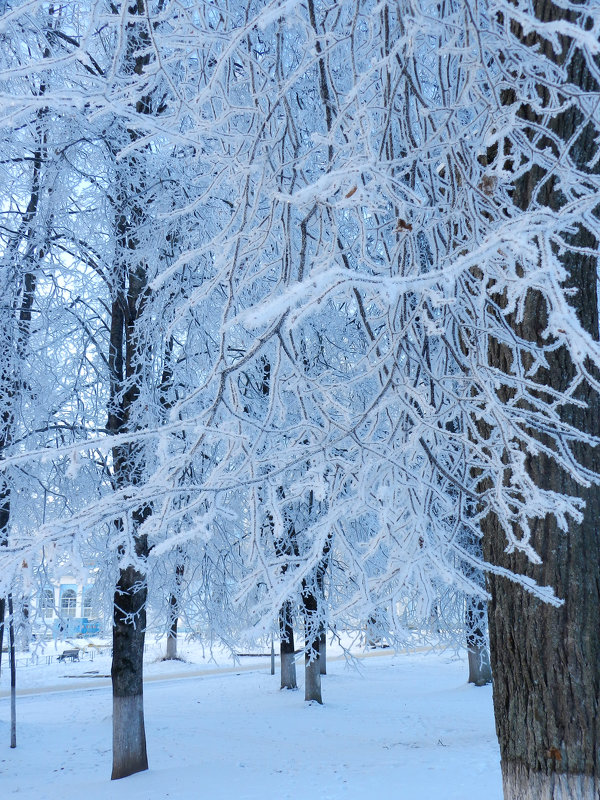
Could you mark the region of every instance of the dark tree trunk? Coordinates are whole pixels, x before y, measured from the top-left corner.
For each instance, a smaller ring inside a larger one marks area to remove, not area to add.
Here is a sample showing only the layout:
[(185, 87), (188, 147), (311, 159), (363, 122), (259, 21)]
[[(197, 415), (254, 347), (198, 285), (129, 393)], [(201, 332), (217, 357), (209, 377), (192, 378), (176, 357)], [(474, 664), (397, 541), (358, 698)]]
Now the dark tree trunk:
[(111, 674), (113, 690), (113, 760), (112, 779), (119, 779), (148, 768), (143, 707), (143, 662), (147, 589), (144, 575), (130, 567), (120, 571), (114, 602), (113, 654)]
[(321, 631), (319, 638), (319, 657), (320, 675), (327, 675), (327, 638), (326, 631)]
[[(330, 533), (327, 538), (323, 547), (322, 557), (316, 572), (316, 580), (318, 592), (318, 603), (325, 609), (325, 579), (329, 565), (329, 557), (331, 549), (332, 537)], [(327, 631), (325, 619), (321, 619), (319, 626), (319, 670), (321, 675), (327, 675)]]
[(281, 682), (281, 689), (296, 689), (297, 687), (295, 656), (294, 631), (293, 627), (291, 603), (286, 602), (282, 608), (279, 615), (280, 643), (280, 660)]
[(15, 749), (16, 745), (16, 665), (15, 636), (13, 616), (13, 609), (12, 596), (10, 593), (8, 596), (9, 653), (10, 669), (10, 702), (11, 712), (10, 735), (10, 747)]
[[(585, 520), (579, 525), (571, 522), (567, 534), (558, 529), (554, 518), (548, 517), (533, 524), (533, 542), (544, 561), (541, 566), (532, 567), (516, 556), (508, 557), (504, 551), (504, 537), (491, 519), (486, 526), (486, 558), (530, 575), (544, 585), (550, 585), (565, 602), (561, 608), (542, 603), (525, 590), (504, 578), (491, 577), (489, 582), (492, 596), (488, 612), (489, 617), (496, 725), (501, 751), (505, 797), (532, 800), (598, 800), (600, 785), (599, 743), (600, 739), (600, 582), (599, 578), (600, 548), (597, 525), (600, 514), (600, 494), (597, 487), (585, 490), (574, 483), (570, 476), (545, 459), (537, 458), (531, 469), (540, 481), (556, 490), (579, 495), (586, 500)], [(599, 469), (598, 454), (583, 445), (577, 445), (578, 457), (594, 469)], [(597, 431), (600, 420), (598, 400), (590, 397), (593, 406), (588, 413)]]
[[(145, 537), (139, 534), (139, 528), (152, 511), (146, 506), (135, 511), (131, 518), (131, 535), (138, 567), (126, 562), (120, 569), (114, 598), (113, 661), (111, 672), (113, 687), (113, 758), (112, 779), (120, 778), (148, 768), (144, 724), (142, 682), (145, 627), (146, 578), (141, 569), (148, 554), (148, 546)], [(144, 264), (131, 264), (128, 260), (135, 248), (136, 225), (144, 218), (141, 209), (135, 208), (131, 221), (119, 215), (117, 225), (119, 252), (122, 258), (115, 271), (111, 314), (109, 362), (111, 381), (107, 429), (115, 435), (134, 432), (137, 426), (131, 415), (140, 394), (143, 379), (142, 359), (149, 358), (138, 338), (138, 327), (147, 297), (146, 274)], [(144, 466), (143, 445), (126, 443), (113, 447), (113, 481), (116, 489), (140, 484)], [(116, 520), (116, 527), (124, 532), (122, 520)], [(121, 197), (122, 202), (129, 194), (124, 186)], [(125, 545), (120, 552), (122, 556), (131, 549)]]
[[(565, 604), (558, 608), (545, 604), (513, 582), (501, 577), (489, 576), (491, 599), (488, 610), (496, 724), (500, 747), (505, 800), (598, 800), (600, 793), (600, 540), (597, 529), (600, 516), (600, 492), (597, 486), (585, 488), (543, 454), (527, 455), (527, 469), (539, 486), (583, 499), (586, 505), (582, 523), (569, 520), (568, 532), (561, 531), (551, 515), (531, 523), (532, 542), (544, 563), (533, 567), (521, 554), (505, 554), (506, 541), (496, 518), (490, 516), (484, 523), (484, 552), (486, 559), (533, 578), (540, 583), (552, 587)], [(584, 328), (598, 339), (597, 258), (570, 250), (561, 257), (568, 274), (567, 286), (577, 289), (571, 301)], [(535, 191), (542, 203), (557, 210), (562, 200), (550, 177), (536, 168), (515, 183), (514, 203), (526, 210)], [(587, 385), (579, 388), (578, 397), (589, 405), (584, 409), (571, 405), (562, 408), (561, 418), (584, 432), (597, 435), (600, 430), (600, 404), (598, 395)], [(512, 323), (519, 336), (541, 344), (547, 317), (545, 304), (539, 293), (529, 291), (523, 321)], [(564, 347), (548, 354), (548, 369), (537, 371), (537, 380), (544, 385), (563, 390), (573, 374), (573, 365)], [(569, 82), (594, 93), (599, 89), (587, 71), (580, 54), (571, 52), (569, 64), (565, 64)], [(554, 135), (567, 142), (575, 133), (582, 117), (574, 109), (553, 118), (549, 126)], [(595, 154), (594, 126), (586, 126), (569, 152), (583, 166)], [(569, 445), (576, 460), (592, 471), (600, 473), (600, 451), (580, 442)], [(568, 13), (543, 0), (533, 3), (538, 17), (546, 21), (564, 18)], [(581, 223), (578, 232), (570, 234), (572, 245), (597, 250), (597, 242)], [(509, 372), (511, 365), (506, 348), (491, 344), (492, 365)], [(530, 108), (520, 107), (523, 117), (537, 122)], [(534, 47), (540, 42), (532, 35), (525, 41)]]
[[(0, 547), (8, 547), (8, 542), (7, 532), (8, 528), (10, 501), (10, 495), (8, 490), (2, 492), (0, 503)], [(4, 643), (6, 604), (6, 597), (0, 598), (0, 673), (1, 675), (2, 651)]]
[[(597, 487), (583, 489), (569, 475), (543, 456), (529, 458), (529, 469), (540, 485), (583, 498), (587, 504), (582, 524), (570, 521), (568, 533), (559, 530), (555, 519), (549, 516), (532, 524), (532, 542), (544, 563), (534, 568), (522, 556), (505, 554), (505, 539), (495, 518), (484, 524), (486, 559), (535, 578), (540, 584), (552, 586), (565, 603), (560, 609), (542, 602), (506, 578), (490, 576), (489, 582), (492, 598), (488, 609), (496, 723), (501, 752), (505, 797), (532, 800), (596, 800), (600, 795), (600, 747), (600, 670), (600, 538), (596, 527), (600, 514), (600, 493)], [(570, 408), (565, 414), (589, 431), (600, 431), (600, 406), (597, 395), (587, 391), (588, 410)], [(585, 444), (571, 446), (578, 460), (597, 472), (600, 468), (599, 454)], [(561, 374), (560, 364), (569, 371), (568, 359), (563, 351), (552, 368), (553, 386)]]
[[(322, 559), (317, 569), (317, 584), (319, 597), (324, 608), (325, 592), (325, 578), (329, 562), (329, 555), (331, 547), (331, 537), (328, 537), (324, 546)], [(326, 627), (325, 622), (321, 621), (319, 629), (319, 669), (321, 675), (326, 675), (327, 660), (327, 650)]]
[[(145, 605), (147, 593), (146, 579), (140, 570), (127, 563), (120, 568), (114, 597), (113, 658), (111, 673), (113, 689), (113, 755), (112, 780), (123, 777), (148, 768), (143, 708), (143, 657), (146, 614)], [(130, 412), (140, 392), (139, 362), (136, 357), (135, 323), (140, 312), (144, 285), (136, 276), (129, 273), (129, 286), (126, 294), (122, 284), (113, 301), (109, 361), (111, 369), (111, 396), (107, 428), (116, 435), (130, 431)], [(117, 488), (134, 485), (139, 482), (144, 457), (138, 445), (120, 445), (113, 448), (114, 484)], [(147, 541), (138, 533), (139, 527), (150, 512), (150, 507), (135, 511), (131, 520), (136, 557), (141, 566), (148, 553)], [(116, 523), (118, 529), (123, 530), (122, 523), (119, 519)], [(122, 547), (121, 554), (127, 553), (127, 547)], [(122, 391), (124, 382), (128, 389)]]
[(305, 701), (315, 701), (322, 705), (321, 678), (318, 649), (319, 644), (318, 640), (313, 640), (313, 649), (305, 654)]
[(5, 614), (5, 598), (0, 598), (0, 676), (1, 674), (2, 658), (2, 654), (4, 638)]
[[(148, 222), (148, 209), (144, 199), (146, 178), (142, 156), (135, 153), (120, 160), (114, 151), (117, 188), (115, 211), (116, 257), (111, 284), (111, 309), (109, 354), (110, 388), (107, 429), (114, 435), (134, 433), (140, 425), (135, 413), (149, 363), (154, 357), (139, 329), (150, 291), (147, 284), (147, 248), (139, 241)], [(130, 541), (119, 552), (124, 555), (135, 548), (135, 561), (128, 559), (120, 568), (114, 599), (113, 658), (111, 673), (113, 692), (113, 756), (112, 779), (119, 779), (148, 768), (143, 707), (143, 659), (146, 618), (147, 583), (143, 569), (148, 553), (148, 543), (139, 528), (151, 513), (151, 507), (147, 505), (134, 511), (131, 518)], [(127, 74), (141, 74), (150, 62), (148, 25), (144, 0), (135, 0), (129, 8), (131, 20), (126, 27), (127, 43), (124, 69)], [(139, 485), (143, 478), (145, 459), (143, 445), (130, 441), (113, 447), (113, 484), (116, 489)], [(136, 101), (136, 113), (143, 115), (152, 113), (152, 97), (142, 96)], [(124, 137), (132, 145), (139, 139), (139, 132), (128, 127)], [(125, 533), (122, 520), (116, 520), (116, 526)]]
[(172, 594), (169, 601), (171, 621), (167, 635), (166, 660), (176, 660), (178, 657), (177, 645), (178, 631), (177, 600)]

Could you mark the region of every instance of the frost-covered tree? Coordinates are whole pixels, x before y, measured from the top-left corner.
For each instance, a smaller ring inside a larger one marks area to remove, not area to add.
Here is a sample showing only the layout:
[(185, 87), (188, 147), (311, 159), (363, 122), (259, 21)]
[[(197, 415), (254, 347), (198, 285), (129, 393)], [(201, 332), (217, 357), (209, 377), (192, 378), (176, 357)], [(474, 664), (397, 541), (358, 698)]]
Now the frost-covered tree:
[[(0, 506), (0, 540), (6, 548), (11, 529), (20, 536), (29, 536), (44, 514), (39, 500), (57, 499), (54, 470), (19, 461), (18, 454), (69, 439), (76, 422), (68, 410), (80, 380), (66, 381), (60, 386), (49, 356), (65, 357), (65, 351), (58, 343), (60, 337), (71, 338), (70, 324), (60, 312), (63, 306), (60, 257), (70, 243), (64, 234), (66, 203), (72, 171), (56, 150), (72, 140), (74, 126), (57, 115), (45, 103), (46, 96), (64, 86), (64, 75), (58, 69), (51, 74), (45, 72), (46, 64), (52, 60), (52, 44), (61, 36), (66, 16), (52, 7), (32, 10), (31, 14), (10, 23), (2, 33), (2, 64), (4, 89), (20, 91), (30, 106), (14, 119), (9, 116), (2, 130), (2, 228), (0, 236), (0, 280), (2, 285), (0, 380), (0, 450), (3, 459), (15, 462), (3, 470)], [(24, 559), (20, 569), (9, 574), (15, 578), (11, 589), (25, 593), (16, 606), (27, 607), (28, 559)], [(33, 55), (40, 59), (41, 74), (28, 74), (25, 62)], [(0, 600), (0, 616), (3, 620), (4, 600)]]
[[(576, 4), (445, 1), (422, 7), (406, 2), (179, 2), (138, 0), (117, 5), (100, 2), (78, 3), (58, 33), (30, 20), (48, 13), (43, 2), (5, 4), (4, 23), (47, 32), (2, 72), (14, 127), (39, 118), (69, 120), (68, 145), (53, 149), (69, 166), (69, 190), (55, 196), (50, 247), (62, 252), (63, 275), (55, 281), (61, 320), (72, 319), (76, 331), (59, 357), (51, 347), (39, 349), (53, 374), (77, 358), (97, 374), (95, 384), (69, 383), (71, 438), (61, 443), (30, 439), (4, 458), (6, 468), (35, 463), (41, 449), (70, 499), (31, 538), (14, 515), (3, 561), (9, 567), (44, 546), (85, 548), (89, 530), (106, 537), (104, 574), (115, 578), (115, 778), (145, 767), (141, 657), (149, 586), (230, 642), (243, 635), (263, 637), (279, 626), (290, 643), (291, 623), (304, 617), (307, 658), (317, 697), (316, 657), (325, 627), (361, 631), (366, 623), (394, 642), (437, 614), (464, 623), (465, 600), (471, 597), (470, 632), (482, 632), (483, 569), (490, 577), (497, 708), (510, 675), (503, 662), (515, 596), (527, 590), (519, 653), (531, 654), (530, 622), (543, 606), (555, 642), (576, 625), (568, 610), (589, 606), (569, 598), (557, 554), (566, 542), (593, 547), (575, 528), (582, 512), (581, 488), (595, 481), (593, 414), (598, 356), (594, 285), (597, 243), (597, 18)], [(567, 774), (563, 785), (596, 780), (592, 758), (571, 746), (560, 701), (544, 750), (545, 723), (531, 726), (532, 740), (518, 726), (525, 717), (517, 692), (508, 728), (498, 721), (508, 793), (529, 772), (541, 786), (552, 771)], [(42, 99), (25, 86), (25, 75), (53, 75)], [(17, 206), (28, 193), (22, 171)], [(124, 725), (132, 709), (136, 727)]]
[[(598, 160), (600, 77), (598, 58), (600, 31), (598, 8), (593, 4), (534, 2), (515, 8), (498, 4), (495, 32), (506, 44), (494, 52), (502, 110), (512, 122), (509, 129), (499, 134), (487, 158), (510, 179), (510, 216), (516, 221), (531, 220), (530, 240), (539, 278), (518, 299), (496, 294), (496, 308), (506, 321), (506, 339), (489, 339), (489, 362), (499, 373), (498, 393), (505, 404), (523, 410), (523, 436), (516, 440), (523, 469), (537, 488), (576, 499), (580, 509), (566, 521), (544, 509), (532, 519), (513, 525), (517, 538), (531, 543), (537, 559), (526, 561), (517, 548), (510, 548), (494, 514), (484, 521), (486, 556), (497, 563), (554, 587), (561, 605), (542, 604), (516, 584), (491, 575), (490, 625), (497, 730), (500, 742), (505, 798), (592, 798), (600, 794), (597, 703), (599, 694), (598, 658), (599, 560), (597, 528), (598, 504), (598, 305), (597, 278), (600, 229), (598, 210), (599, 171)], [(551, 416), (565, 436), (549, 436), (546, 422)], [(506, 482), (514, 481), (514, 471), (505, 475)], [(534, 235), (536, 216), (541, 223)]]

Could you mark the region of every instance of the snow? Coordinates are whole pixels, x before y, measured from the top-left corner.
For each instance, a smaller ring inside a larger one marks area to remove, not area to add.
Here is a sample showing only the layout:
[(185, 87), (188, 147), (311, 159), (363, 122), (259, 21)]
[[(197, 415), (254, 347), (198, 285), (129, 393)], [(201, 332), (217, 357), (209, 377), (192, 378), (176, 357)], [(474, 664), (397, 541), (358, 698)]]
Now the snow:
[[(323, 680), (324, 706), (304, 703), (302, 690), (280, 692), (278, 675), (270, 676), (269, 658), (242, 658), (237, 666), (221, 658), (218, 665), (203, 656), (197, 646), (184, 646), (187, 662), (158, 662), (155, 648), (148, 651), (145, 692), (146, 726), (150, 771), (111, 783), (111, 694), (108, 680), (64, 677), (97, 670), (99, 675), (110, 674), (109, 654), (72, 664), (45, 664), (21, 668), (19, 678), (17, 749), (9, 750), (9, 705), (6, 667), (0, 685), (0, 782), (3, 798), (16, 795), (23, 800), (76, 800), (136, 800), (207, 797), (217, 800), (254, 800), (270, 798), (315, 798), (325, 800), (394, 796), (398, 800), (461, 800), (474, 794), (490, 800), (502, 800), (499, 753), (494, 730), (491, 689), (468, 686), (466, 659), (431, 653), (393, 654), (389, 651), (357, 652), (358, 660), (350, 666), (334, 648)], [(302, 667), (298, 663), (298, 679), (302, 685)]]

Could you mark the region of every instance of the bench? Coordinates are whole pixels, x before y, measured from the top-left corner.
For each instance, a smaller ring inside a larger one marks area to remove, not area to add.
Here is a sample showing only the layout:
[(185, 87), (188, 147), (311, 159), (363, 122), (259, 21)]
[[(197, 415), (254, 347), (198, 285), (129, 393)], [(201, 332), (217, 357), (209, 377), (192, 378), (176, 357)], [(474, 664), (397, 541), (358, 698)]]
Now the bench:
[(79, 649), (71, 649), (67, 650), (64, 650), (57, 660), (60, 662), (65, 661), (69, 658), (72, 662), (79, 661), (79, 656), (80, 652)]

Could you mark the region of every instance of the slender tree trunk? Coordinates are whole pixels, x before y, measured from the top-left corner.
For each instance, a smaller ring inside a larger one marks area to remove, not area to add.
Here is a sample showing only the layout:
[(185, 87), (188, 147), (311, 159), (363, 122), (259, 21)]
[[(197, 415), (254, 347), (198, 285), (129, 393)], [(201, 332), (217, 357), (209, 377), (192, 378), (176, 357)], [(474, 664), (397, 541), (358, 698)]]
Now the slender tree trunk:
[[(177, 616), (173, 616), (167, 635), (166, 660), (175, 660), (178, 658), (177, 643), (177, 636), (178, 620)], [(173, 599), (173, 596), (170, 597), (170, 603)]]
[[(491, 599), (488, 610), (496, 719), (506, 800), (598, 800), (600, 794), (600, 539), (597, 528), (600, 515), (600, 492), (597, 486), (583, 487), (544, 454), (526, 454), (526, 467), (538, 486), (585, 500), (585, 511), (580, 524), (570, 519), (568, 530), (564, 533), (551, 515), (531, 523), (531, 541), (544, 562), (534, 567), (519, 553), (506, 554), (506, 541), (497, 519), (491, 515), (483, 522), (485, 559), (536, 579), (541, 585), (551, 585), (565, 604), (558, 608), (541, 602), (521, 587), (503, 577), (489, 576)], [(564, 235), (574, 247), (589, 248), (588, 254), (569, 250), (561, 257), (568, 275), (566, 286), (577, 290), (570, 300), (584, 328), (598, 340), (597, 258), (589, 253), (597, 252), (598, 243), (583, 225), (574, 233)], [(562, 199), (550, 176), (535, 168), (515, 183), (513, 199), (516, 206), (526, 210), (535, 194), (541, 203), (558, 210)], [(580, 385), (576, 399), (585, 401), (588, 407), (563, 406), (561, 418), (582, 431), (596, 436), (600, 430), (600, 398), (588, 385)], [(518, 336), (542, 344), (548, 311), (541, 296), (531, 289), (522, 320), (512, 322)], [(536, 378), (541, 385), (563, 390), (574, 373), (569, 354), (562, 348), (547, 353), (548, 367), (537, 371)], [(565, 47), (563, 54), (572, 59), (564, 67), (570, 83), (597, 94), (598, 87), (587, 70), (580, 54)], [(597, 124), (583, 127), (569, 151), (584, 169), (596, 151)], [(572, 109), (552, 118), (552, 134), (564, 142), (573, 141), (582, 117)], [(596, 474), (600, 473), (600, 450), (578, 441), (569, 445), (575, 459)], [(546, 21), (563, 19), (569, 13), (545, 0), (533, 2), (538, 18)], [(510, 353), (494, 342), (490, 349), (492, 365), (507, 372), (511, 369)], [(531, 109), (522, 105), (520, 114), (538, 124)], [(534, 48), (540, 42), (533, 34), (524, 40)]]
[(322, 630), (319, 636), (319, 657), (320, 675), (327, 675), (327, 638), (326, 631)]
[(321, 675), (319, 659), (320, 629), (318, 622), (318, 599), (313, 590), (305, 586), (303, 592), (304, 619), (305, 633), (305, 701), (315, 701), (322, 705), (321, 682)]
[(1, 676), (2, 659), (2, 655), (4, 638), (5, 616), (5, 598), (0, 598), (0, 674)]
[[(325, 591), (325, 576), (328, 564), (328, 556), (330, 551), (331, 541), (329, 537), (324, 547), (323, 556), (317, 569), (317, 573), (316, 577), (319, 597), (322, 606), (324, 607)], [(318, 646), (319, 652), (318, 663), (320, 675), (326, 675), (326, 659), (327, 655), (326, 638), (326, 626), (323, 620), (319, 625)]]
[(296, 689), (297, 687), (295, 656), (294, 633), (292, 618), (292, 614), (291, 603), (286, 602), (280, 612), (279, 617), (280, 639), (280, 660), (281, 682), (281, 689)]
[[(7, 486), (2, 491), (0, 495), (0, 547), (8, 547), (8, 525), (10, 517), (10, 492)], [(2, 651), (4, 642), (6, 603), (6, 597), (0, 598), (0, 675), (1, 673)]]
[(379, 645), (380, 641), (377, 631), (377, 624), (378, 622), (376, 614), (372, 614), (368, 619), (365, 628), (365, 646), (374, 649)]
[(31, 626), (29, 618), (29, 602), (24, 598), (21, 607), (22, 622), (20, 628), (20, 633), (21, 649), (25, 652), (29, 652), (30, 648)]
[[(297, 689), (297, 684), (292, 602), (286, 600), (279, 613), (281, 689)], [(291, 523), (288, 527), (288, 538), (274, 541), (276, 553), (279, 558), (297, 556), (298, 552), (295, 527)], [(287, 573), (288, 563), (283, 563), (282, 574)], [(273, 527), (273, 517), (269, 514), (269, 524)], [(263, 387), (268, 384), (264, 381)]]
[(179, 608), (177, 596), (172, 593), (169, 599), (169, 610), (170, 622), (167, 634), (166, 660), (176, 660), (178, 657), (178, 651), (177, 647), (178, 639), (178, 618)]
[(175, 567), (175, 577), (176, 587), (174, 592), (172, 592), (169, 598), (169, 626), (167, 636), (166, 660), (174, 660), (178, 658), (177, 649), (178, 623), (180, 590), (185, 568), (184, 564), (180, 563)]
[(492, 679), (489, 651), (486, 641), (485, 628), (486, 603), (482, 600), (468, 597), (466, 602), (465, 619), (467, 633), (466, 638), (469, 671), (468, 682), (478, 686), (483, 686), (491, 683)]
[[(321, 560), (317, 568), (316, 577), (318, 592), (318, 599), (322, 607), (325, 608), (325, 578), (329, 564), (329, 557), (332, 537), (329, 534), (324, 545)], [(326, 675), (327, 671), (327, 631), (325, 619), (320, 623), (319, 632), (319, 669), (321, 675)]]
[(12, 594), (8, 594), (8, 601), (9, 627), (10, 673), (11, 720), (10, 729), (10, 748), (16, 748), (16, 664), (15, 635), (13, 617), (13, 609)]

